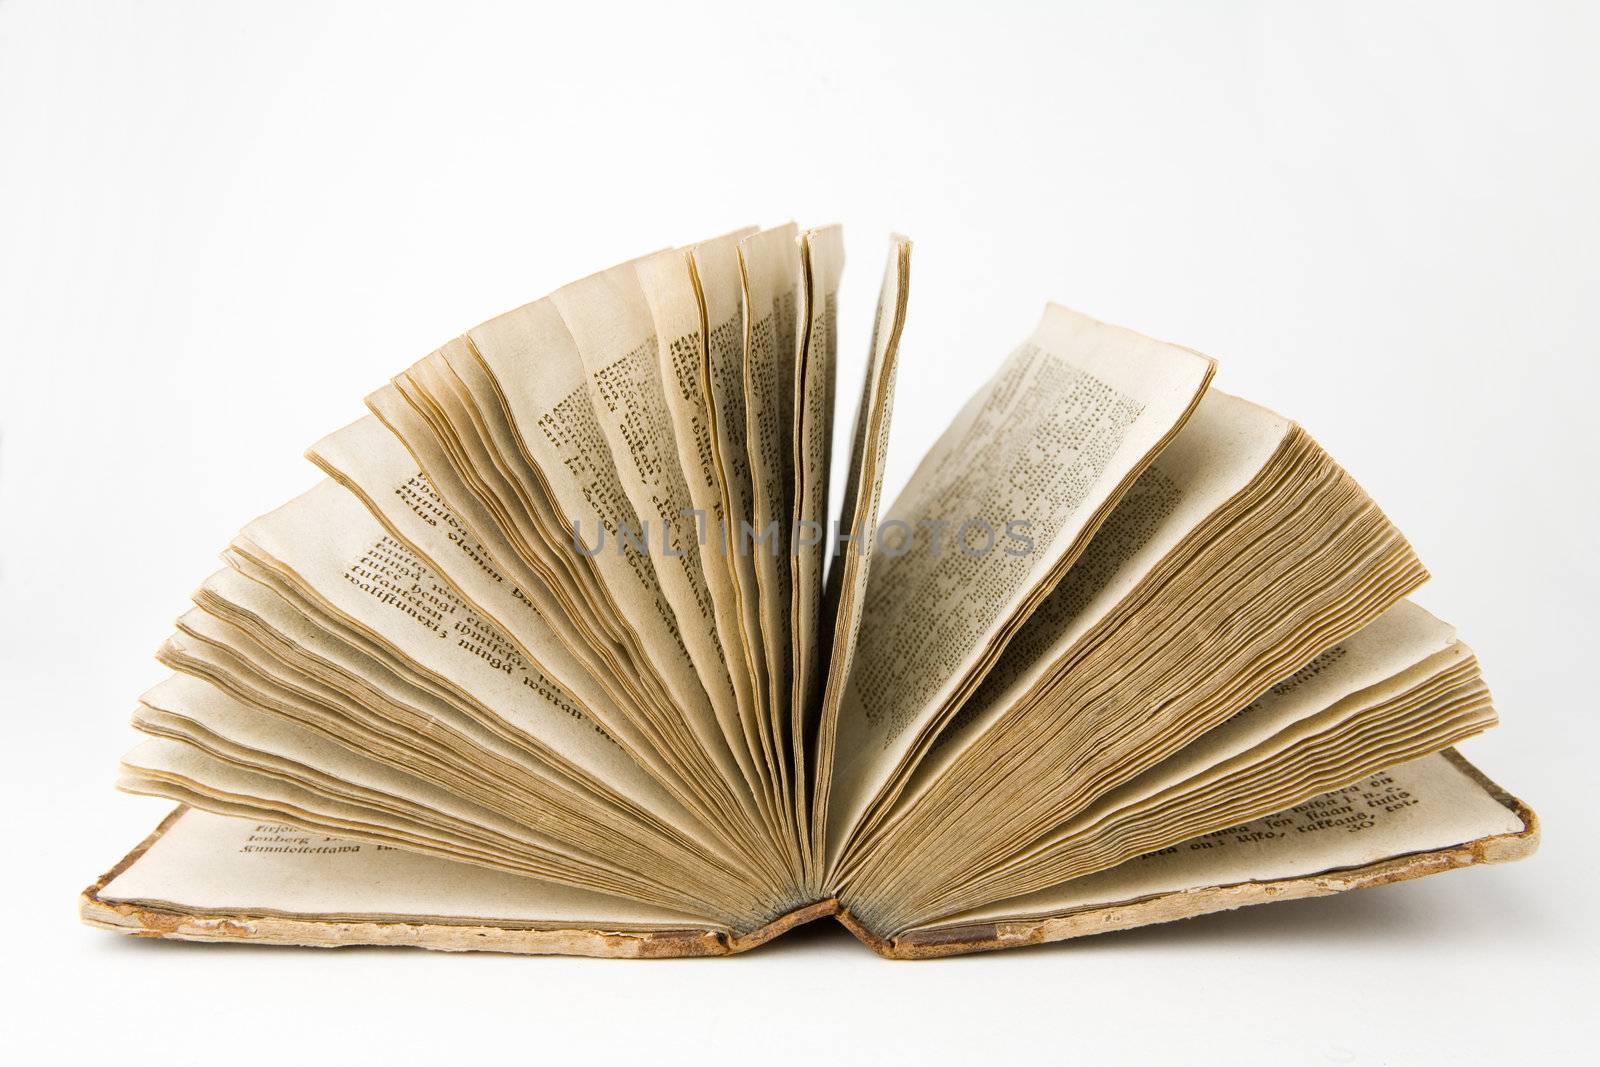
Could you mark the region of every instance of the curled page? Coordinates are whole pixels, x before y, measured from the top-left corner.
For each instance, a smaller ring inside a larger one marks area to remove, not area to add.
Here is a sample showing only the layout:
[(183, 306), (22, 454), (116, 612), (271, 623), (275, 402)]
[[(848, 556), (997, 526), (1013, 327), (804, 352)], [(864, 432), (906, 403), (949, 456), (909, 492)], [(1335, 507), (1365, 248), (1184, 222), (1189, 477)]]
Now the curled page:
[(744, 297), (744, 397), (747, 453), (752, 489), (752, 515), (748, 526), (742, 526), (734, 539), (734, 553), (751, 557), (757, 590), (767, 675), (767, 728), (780, 788), (785, 796), (792, 796), (794, 776), (790, 748), (793, 673), (791, 627), (793, 588), (791, 524), (793, 485), (793, 446), (798, 313), (801, 296), (802, 266), (796, 227), (792, 223), (745, 238), (738, 246)]
[(911, 246), (909, 238), (893, 237), (880, 288), (868, 360), (855, 415), (847, 478), (838, 518), (830, 535), (839, 549), (829, 568), (821, 624), (828, 640), (828, 662), (821, 702), (817, 735), (817, 774), (812, 816), (812, 846), (819, 870), (829, 868), (838, 859), (828, 837), (830, 795), (835, 771), (840, 709), (856, 652), (876, 530), (898, 363), (899, 345), (907, 311)]
[(993, 379), (970, 400), (927, 454), (883, 523), (863, 604), (861, 634), (840, 712), (834, 807), (829, 816), (830, 851), (845, 846), (863, 813), (921, 741), (942, 726), (995, 660), (1006, 642), (1082, 551), (1121, 495), (1184, 424), (1210, 382), (1215, 363), (1205, 357), (1051, 305), (1033, 335), (1013, 353)]

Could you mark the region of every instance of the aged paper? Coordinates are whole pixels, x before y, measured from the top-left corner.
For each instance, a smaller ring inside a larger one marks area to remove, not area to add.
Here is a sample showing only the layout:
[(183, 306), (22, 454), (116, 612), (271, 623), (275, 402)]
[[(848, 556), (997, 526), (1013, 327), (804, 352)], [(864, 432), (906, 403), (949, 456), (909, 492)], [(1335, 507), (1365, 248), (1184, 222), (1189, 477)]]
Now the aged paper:
[(876, 547), (862, 611), (861, 635), (842, 706), (830, 838), (842, 842), (920, 741), (944, 722), (1037, 601), (1083, 550), (1111, 507), (1188, 417), (1209, 383), (1214, 365), (1208, 358), (1124, 331), (1052, 305), (1034, 333), (963, 409), (921, 463), (884, 522), (885, 532)]
[(793, 758), (795, 770), (794, 802), (799, 820), (810, 821), (809, 753), (813, 749), (820, 710), (822, 669), (827, 652), (823, 592), (830, 512), (828, 499), (836, 376), (837, 330), (837, 292), (844, 262), (842, 231), (836, 226), (806, 231), (801, 237), (803, 273), (801, 317), (794, 394), (792, 533), (793, 597), (790, 621), (793, 670)]
[(1413, 606), (1403, 605), (1360, 633), (1332, 648), (1228, 722), (1136, 778), (1100, 794), (1087, 808), (999, 865), (966, 878), (921, 911), (926, 914), (1010, 896), (1082, 876), (1140, 854), (1275, 811), (1472, 736), (1495, 723), (1494, 711), (1470, 650), (1449, 640), (1449, 628)]
[(745, 312), (743, 282), (738, 246), (751, 232), (741, 231), (696, 245), (690, 251), (690, 268), (700, 299), (704, 324), (705, 348), (699, 376), (715, 466), (720, 509), (726, 518), (719, 532), (729, 567), (752, 676), (755, 701), (760, 709), (755, 728), (774, 782), (777, 778), (776, 742), (771, 734), (770, 683), (755, 553), (743, 550), (746, 526), (754, 530), (754, 491), (747, 447), (747, 416), (745, 398)]
[(891, 422), (900, 343), (909, 299), (910, 241), (897, 235), (893, 238), (882, 277), (866, 367), (856, 409), (846, 483), (836, 526), (829, 536), (838, 542), (826, 579), (823, 619), (832, 620), (827, 638), (828, 658), (817, 731), (817, 768), (812, 820), (812, 847), (820, 868), (830, 872), (838, 856), (828, 848), (829, 804), (835, 770), (839, 716), (859, 637), (863, 601), (877, 528), (883, 473)]
[(1443, 755), (1433, 755), (1304, 803), (1281, 813), (1222, 830), (1055, 888), (939, 919), (937, 925), (1050, 915), (1158, 894), (1215, 886), (1274, 880), (1354, 867), (1391, 856), (1437, 849), (1493, 835), (1517, 833), (1525, 829), (1520, 819)]
[(694, 506), (678, 458), (658, 362), (657, 337), (634, 264), (627, 264), (563, 287), (550, 297), (566, 326), (585, 369), (592, 415), (609, 447), (615, 477), (640, 522), (634, 533), (641, 537), (661, 591), (673, 611), (678, 645), (684, 647), (732, 751), (733, 738), (741, 736), (730, 678), (719, 649), (715, 617), (698, 547), (698, 525), (691, 519)]
[(721, 712), (729, 721), (729, 742), (775, 833), (779, 828), (777, 772), (764, 737), (765, 705), (756, 688), (766, 676), (756, 668), (759, 634), (747, 634), (730, 542), (709, 398), (709, 380), (702, 380), (706, 363), (706, 322), (689, 251), (675, 249), (641, 261), (637, 266), (638, 281), (650, 310), (656, 337), (657, 372), (687, 499), (676, 522), (696, 539), (718, 643), (730, 680), (735, 703)]
[[(504, 629), (506, 636), (539, 671), (555, 681), (612, 736), (618, 738), (637, 759), (650, 759), (645, 738), (624, 709), (629, 696), (614, 677), (615, 659), (598, 657), (569, 624), (558, 631), (552, 624), (566, 621), (548, 585), (534, 577), (530, 592), (509, 578), (500, 559), (455, 516), (397, 439), (370, 415), (319, 442), (307, 453), (357, 497), (390, 534), (416, 556), (435, 567), (461, 601), (482, 618)], [(666, 773), (658, 762), (652, 765), (658, 774)]]
[(779, 783), (786, 796), (792, 795), (794, 772), (789, 744), (794, 680), (791, 625), (794, 592), (792, 559), (793, 433), (800, 302), (803, 266), (793, 223), (747, 237), (737, 244), (744, 296), (744, 396), (746, 449), (752, 492), (752, 510), (749, 525), (740, 527), (733, 551), (751, 557), (757, 590), (766, 663), (768, 724)]
[[(680, 772), (701, 798), (699, 809), (715, 824), (744, 839), (754, 863), (779, 864), (769, 844), (757, 846), (750, 831), (764, 821), (724, 733), (722, 723), (699, 676), (642, 536), (643, 526), (611, 454), (607, 434), (596, 414), (585, 360), (554, 302), (547, 298), (470, 330), (468, 338), (496, 382), (512, 423), (558, 512), (569, 522), (570, 549), (582, 556), (607, 596), (609, 613), (626, 627), (633, 655), (662, 685), (661, 697), (639, 706), (661, 732), (663, 751), (677, 760)], [(673, 579), (681, 598), (696, 599), (685, 556), (664, 562), (681, 565)], [(537, 376), (525, 372), (529, 361), (537, 361)]]
[(552, 924), (610, 927), (719, 927), (707, 919), (559, 884), (456, 863), (400, 849), (311, 833), (278, 823), (249, 821), (189, 809), (134, 863), (105, 885), (99, 894), (108, 901), (171, 905), (191, 911), (336, 918), (399, 918), (537, 926)]
[(911, 804), (1006, 713), (1034, 693), (1095, 624), (1105, 619), (1154, 568), (1203, 522), (1261, 473), (1283, 442), (1292, 425), (1275, 413), (1209, 388), (1180, 432), (1130, 488), (1070, 570), (1020, 628), (988, 675), (909, 771), (902, 796), (894, 787), (885, 793), (902, 810)]

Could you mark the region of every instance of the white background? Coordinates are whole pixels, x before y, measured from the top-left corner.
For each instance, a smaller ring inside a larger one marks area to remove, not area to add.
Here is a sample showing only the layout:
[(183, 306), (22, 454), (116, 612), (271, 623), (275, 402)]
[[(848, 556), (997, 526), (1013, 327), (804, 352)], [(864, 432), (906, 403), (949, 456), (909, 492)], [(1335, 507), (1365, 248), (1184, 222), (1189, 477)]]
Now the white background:
[[(835, 3), (402, 9), (398, 4), (0, 4), (0, 608), (5, 742), (4, 1045), (111, 1061), (560, 1061), (577, 1058), (896, 1061), (1041, 1056), (1355, 1063), (1589, 1056), (1596, 989), (1594, 609), (1600, 598), (1595, 467), (1600, 211), (1600, 16), (1582, 5), (1428, 6), (840, 4)], [(149, 655), (236, 527), (312, 483), (302, 447), (360, 413), (364, 393), (444, 339), (565, 281), (660, 246), (788, 217), (845, 223), (852, 258), (843, 299), (844, 383), (857, 380), (886, 233), (917, 239), (889, 479), (892, 491), (953, 411), (1054, 299), (1219, 357), (1218, 384), (1300, 419), (1391, 513), (1436, 575), (1420, 600), (1456, 623), (1484, 660), (1504, 724), (1467, 753), (1543, 813), (1547, 843), (1533, 862), (1021, 952), (925, 964), (882, 963), (834, 928), (803, 931), (743, 959), (646, 964), (350, 950), (332, 953), (137, 942), (77, 926), (74, 894), (148, 831), (166, 806), (111, 791), (133, 698), (160, 675)]]

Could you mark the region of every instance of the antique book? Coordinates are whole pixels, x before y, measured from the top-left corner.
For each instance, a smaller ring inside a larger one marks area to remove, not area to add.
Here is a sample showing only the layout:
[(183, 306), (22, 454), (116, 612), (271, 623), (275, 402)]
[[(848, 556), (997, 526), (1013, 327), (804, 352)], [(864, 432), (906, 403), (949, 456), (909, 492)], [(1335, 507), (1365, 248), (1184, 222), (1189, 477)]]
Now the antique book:
[(405, 369), (367, 398), (368, 414), (310, 447), (323, 481), (240, 531), (157, 655), (174, 673), (140, 698), (133, 723), (147, 738), (123, 759), (119, 787), (180, 802), (172, 816), (79, 898), (86, 923), (146, 936), (323, 946), (369, 944), (638, 957), (734, 954), (809, 920), (832, 915), (883, 956), (913, 958), (1025, 945), (1525, 857), (1538, 843), (1535, 815), (1468, 764), (1453, 747), (1497, 721), (1475, 654), (1450, 627), (1406, 598), (1427, 576), (1408, 543), (1348, 474), (1295, 423), (1212, 387), (1212, 359), (1054, 306), (959, 412), (888, 507), (879, 502), (909, 289), (910, 242), (893, 238), (847, 444), (841, 501), (831, 508), (840, 229), (736, 231), (607, 269), (470, 330)]

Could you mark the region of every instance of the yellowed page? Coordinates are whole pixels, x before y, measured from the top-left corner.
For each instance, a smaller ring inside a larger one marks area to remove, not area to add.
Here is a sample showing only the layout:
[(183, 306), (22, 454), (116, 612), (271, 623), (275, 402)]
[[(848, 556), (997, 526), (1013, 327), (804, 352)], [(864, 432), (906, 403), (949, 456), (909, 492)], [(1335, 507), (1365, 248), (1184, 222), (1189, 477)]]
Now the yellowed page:
[(1210, 359), (1051, 305), (1033, 334), (970, 401), (928, 453), (884, 521), (866, 591), (859, 644), (842, 706), (829, 841), (842, 842), (920, 742), (946, 720), (1031, 607), (1084, 548), (1115, 502), (1188, 418), (1209, 382), (1214, 366)]
[(812, 847), (819, 870), (832, 863), (835, 855), (828, 847), (829, 805), (836, 758), (839, 711), (858, 641), (863, 600), (877, 527), (883, 475), (891, 421), (900, 342), (909, 299), (911, 241), (898, 235), (892, 238), (882, 278), (867, 361), (856, 408), (845, 486), (838, 517), (828, 535), (836, 551), (826, 577), (823, 617), (828, 620), (826, 673), (818, 716), (816, 769), (812, 822)]
[[(648, 665), (641, 657), (637, 668), (624, 649), (623, 638), (628, 631), (613, 619), (602, 583), (575, 564), (587, 563), (566, 547), (570, 538), (549, 507), (526, 509), (519, 503), (508, 508), (458, 454), (454, 430), (444, 425), (437, 405), (419, 391), (415, 379), (421, 376), (415, 367), (388, 385), (369, 395), (366, 402), (381, 428), (403, 446), (408, 465), (423, 475), (404, 503), (425, 513), (438, 506), (502, 549), (496, 560), (497, 578), (503, 578), (540, 607), (543, 620), (572, 653), (590, 662), (611, 664), (618, 686), (626, 689)], [(368, 502), (375, 487), (362, 474), (368, 461), (365, 449), (381, 441), (379, 429), (361, 420), (315, 444), (307, 455), (335, 479)], [(526, 616), (519, 612), (487, 613), (518, 642)], [(540, 510), (549, 510), (550, 538), (533, 529)], [(387, 527), (397, 501), (385, 501), (388, 506), (371, 509)], [(377, 444), (385, 453), (377, 458), (389, 461), (388, 446)]]
[(572, 715), (579, 702), (553, 679), (523, 657), (503, 634), (460, 599), (426, 562), (382, 529), (358, 499), (331, 481), (324, 481), (307, 493), (244, 527), (242, 540), (256, 546), (338, 614), (381, 640), (407, 663), (414, 664), (485, 707), (539, 718), (518, 724), (560, 748), (565, 758), (581, 763), (603, 758), (614, 771), (625, 767), (604, 735)]
[[(1324, 651), (1299, 671), (1277, 684), (1231, 719), (1100, 799), (1063, 829), (1062, 835), (1164, 790), (1172, 789), (1276, 738), (1280, 738), (1295, 725), (1317, 717), (1353, 695), (1362, 694), (1370, 701), (1382, 699), (1415, 669), (1442, 656), (1458, 659), (1471, 653), (1455, 639), (1455, 629), (1409, 600), (1400, 602), (1355, 635)], [(1432, 674), (1444, 668), (1444, 664), (1434, 664)]]
[(746, 424), (746, 450), (751, 478), (752, 510), (748, 526), (741, 526), (734, 539), (734, 552), (750, 555), (756, 580), (768, 683), (767, 704), (770, 745), (782, 792), (792, 796), (791, 760), (787, 741), (792, 719), (793, 674), (791, 621), (793, 590), (791, 551), (792, 530), (794, 390), (802, 267), (795, 226), (791, 223), (744, 238), (738, 245), (745, 306), (743, 387)]
[(607, 673), (605, 662), (593, 658), (575, 636), (557, 634), (548, 621), (561, 615), (550, 607), (549, 594), (541, 582), (528, 592), (503, 575), (501, 562), (446, 506), (405, 448), (376, 418), (369, 416), (319, 441), (308, 453), (363, 503), (386, 531), (439, 572), (470, 610), (501, 627), (533, 666), (553, 681), (658, 779), (674, 777), (627, 713), (626, 696)]
[(421, 818), (414, 809), (381, 808), (364, 801), (337, 797), (299, 781), (232, 763), (182, 742), (164, 738), (147, 739), (124, 756), (118, 784), (124, 791), (163, 796), (226, 813), (251, 809), (274, 819), (487, 865), (587, 885), (627, 882), (637, 887), (637, 880), (620, 872), (607, 872), (599, 861), (584, 858), (553, 839), (467, 804), (453, 805), (450, 819)]
[(719, 927), (709, 920), (616, 897), (383, 846), (311, 833), (280, 824), (253, 822), (191, 809), (184, 811), (148, 850), (99, 890), (104, 901), (164, 905), (199, 913), (299, 916), (320, 919), (405, 919), (468, 923), (483, 922), (537, 926), (548, 924), (641, 927)]
[(749, 821), (761, 818), (748, 791), (736, 786), (744, 777), (723, 735), (712, 701), (699, 677), (649, 552), (617, 536), (620, 529), (638, 534), (642, 524), (614, 461), (606, 432), (595, 413), (585, 361), (554, 302), (547, 298), (488, 321), (467, 334), (501, 391), (514, 428), (545, 483), (554, 506), (575, 528), (571, 550), (582, 553), (610, 599), (611, 614), (635, 636), (637, 653), (665, 688), (668, 710), (679, 719), (721, 784), (699, 783), (710, 804), (726, 806), (714, 793), (721, 787)]
[(763, 749), (761, 726), (765, 707), (757, 695), (756, 646), (745, 631), (737, 581), (726, 537), (728, 518), (721, 491), (708, 396), (710, 383), (702, 380), (706, 357), (704, 313), (687, 250), (673, 250), (638, 262), (637, 279), (650, 310), (656, 339), (656, 370), (687, 499), (678, 523), (686, 536), (693, 533), (715, 624), (716, 638), (732, 687), (738, 729), (730, 731), (730, 742), (751, 789), (758, 796), (771, 825), (776, 829), (776, 770)]
[(800, 236), (803, 268), (800, 356), (796, 366), (793, 453), (792, 543), (793, 593), (790, 622), (793, 667), (792, 704), (794, 711), (792, 757), (795, 770), (795, 803), (798, 819), (808, 822), (811, 815), (809, 754), (814, 749), (828, 636), (824, 615), (823, 588), (830, 516), (828, 486), (831, 468), (837, 344), (837, 292), (844, 265), (843, 237), (839, 226), (808, 230)]
[[(176, 674), (144, 693), (134, 723), (143, 729), (160, 724), (162, 714), (186, 720), (191, 727), (177, 739), (201, 744), (214, 757), (265, 774), (280, 776), (330, 798), (397, 813), (465, 835), (516, 842), (522, 827), (489, 808), (315, 733), (291, 721), (243, 703), (206, 681)], [(566, 835), (570, 829), (552, 824), (551, 843)]]
[(1495, 723), (1494, 711), (1471, 651), (1449, 638), (1449, 628), (1419, 610), (1385, 618), (1325, 653), (1252, 707), (1127, 783), (1104, 793), (1064, 823), (1002, 861), (953, 885), (918, 913), (927, 915), (1015, 895), (1118, 864), (1133, 856), (1275, 811), (1463, 740)]
[(1357, 784), (1297, 805), (1285, 812), (1210, 834), (1057, 887), (943, 918), (925, 927), (1058, 914), (1171, 892), (1296, 877), (1359, 866), (1393, 856), (1438, 849), (1492, 835), (1516, 833), (1525, 829), (1520, 819), (1441, 753), (1377, 774)]
[(729, 753), (743, 742), (731, 680), (719, 648), (714, 611), (698, 548), (698, 528), (691, 515), (694, 505), (680, 467), (657, 359), (657, 342), (649, 309), (632, 262), (565, 286), (550, 296), (584, 365), (593, 417), (608, 445), (616, 480), (640, 521), (643, 551), (652, 561), (661, 592), (673, 611), (678, 639), (707, 697)]
[(690, 265), (702, 308), (706, 345), (700, 375), (705, 413), (709, 423), (721, 508), (726, 518), (721, 534), (736, 593), (744, 642), (750, 656), (754, 698), (760, 710), (756, 725), (760, 750), (777, 781), (775, 744), (771, 736), (766, 638), (762, 628), (760, 594), (753, 553), (741, 550), (745, 525), (754, 523), (754, 494), (747, 444), (747, 420), (745, 400), (745, 313), (743, 281), (737, 245), (751, 233), (742, 231), (695, 245), (690, 251)]
[(533, 599), (502, 572), (500, 562), (488, 547), (451, 512), (403, 446), (376, 418), (368, 416), (319, 441), (307, 452), (326, 470), (336, 472), (338, 482), (364, 504), (385, 531), (396, 537), (442, 575), (474, 612), (515, 633), (515, 644), (545, 673), (557, 681), (586, 707), (606, 709), (601, 718), (609, 728), (624, 717), (615, 707), (617, 696), (597, 678), (597, 666), (578, 659), (567, 642), (558, 638), (548, 620), (549, 602)]
[(594, 548), (602, 528), (607, 533), (604, 549), (586, 560), (611, 601), (614, 617), (635, 634), (648, 666), (660, 676), (678, 707), (695, 710), (694, 721), (712, 721), (709, 700), (695, 675), (670, 605), (662, 594), (651, 555), (615, 541), (619, 527), (638, 532), (640, 521), (620, 480), (607, 439), (590, 402), (587, 373), (581, 356), (555, 305), (548, 298), (509, 312), (472, 329), (467, 335), (501, 390), (514, 429), (545, 483), (559, 516), (576, 530), (568, 549)]
[(1105, 618), (1182, 540), (1261, 472), (1291, 429), (1291, 423), (1267, 409), (1209, 388), (1184, 426), (1126, 494), (1065, 577), (1028, 618), (984, 680), (910, 771), (903, 791), (895, 800), (896, 810), (906, 810), (968, 748), (1008, 710), (1036, 690), (1057, 662), (1099, 621)]

